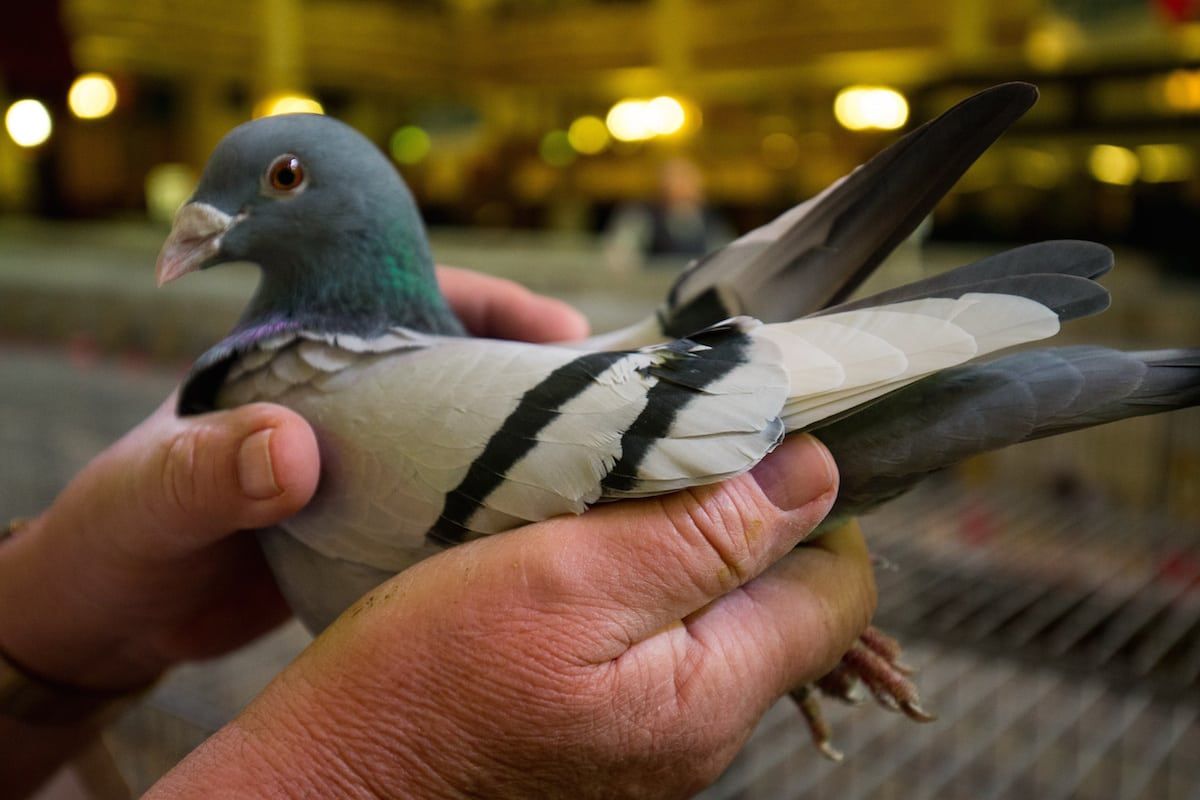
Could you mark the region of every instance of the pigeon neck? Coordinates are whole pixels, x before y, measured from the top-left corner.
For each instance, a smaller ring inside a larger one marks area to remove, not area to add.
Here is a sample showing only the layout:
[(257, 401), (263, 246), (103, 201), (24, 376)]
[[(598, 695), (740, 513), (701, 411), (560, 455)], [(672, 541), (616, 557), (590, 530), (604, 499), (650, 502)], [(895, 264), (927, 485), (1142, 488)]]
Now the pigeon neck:
[(397, 234), (389, 236), (350, 235), (340, 239), (331, 253), (292, 254), (276, 263), (262, 265), (262, 282), (238, 325), (239, 330), (281, 324), (294, 324), (308, 330), (371, 337), (396, 327), (443, 335), (464, 335), (464, 329), (447, 304), (438, 287), (431, 257), (422, 232), (419, 236)]

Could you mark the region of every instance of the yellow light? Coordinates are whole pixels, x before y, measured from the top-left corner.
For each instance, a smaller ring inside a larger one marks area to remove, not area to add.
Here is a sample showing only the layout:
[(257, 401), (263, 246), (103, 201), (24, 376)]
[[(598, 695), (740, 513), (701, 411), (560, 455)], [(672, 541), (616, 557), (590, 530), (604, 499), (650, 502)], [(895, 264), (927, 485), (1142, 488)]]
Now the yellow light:
[(609, 131), (602, 120), (594, 116), (585, 116), (577, 119), (570, 125), (567, 134), (569, 144), (575, 151), (587, 155), (594, 155), (600, 153), (608, 146), (610, 139)]
[(606, 124), (613, 137), (621, 141), (631, 142), (648, 140), (656, 134), (653, 125), (653, 116), (644, 100), (622, 100), (613, 106), (606, 118)]
[(692, 106), (690, 112), (679, 99), (666, 95), (662, 95), (649, 100), (639, 99), (625, 99), (615, 104), (608, 113), (605, 123), (614, 138), (626, 142), (643, 141), (657, 137), (674, 135), (687, 128), (694, 129), (699, 126), (699, 112)]
[(1163, 97), (1169, 108), (1179, 111), (1195, 111), (1200, 110), (1200, 71), (1181, 69), (1169, 73), (1163, 80)]
[(1111, 145), (1096, 145), (1091, 150), (1088, 161), (1089, 170), (1096, 180), (1108, 184), (1126, 186), (1133, 184), (1137, 179), (1140, 169), (1139, 157), (1128, 148)]
[(1032, 32), (1027, 39), (1025, 46), (1026, 58), (1037, 68), (1048, 71), (1056, 70), (1063, 66), (1070, 56), (1070, 44), (1062, 31), (1053, 27), (1043, 27)]
[(787, 169), (796, 165), (798, 161), (800, 152), (799, 144), (795, 138), (789, 134), (781, 132), (774, 132), (765, 136), (761, 143), (761, 153), (764, 161), (771, 167), (777, 169)]
[(324, 114), (324, 109), (320, 102), (309, 96), (291, 93), (280, 93), (268, 96), (255, 105), (253, 116), (257, 118), (277, 115), (303, 113)]
[(542, 159), (552, 167), (564, 167), (576, 160), (576, 153), (570, 144), (567, 132), (560, 130), (554, 130), (546, 134), (540, 142), (539, 153)]
[(1195, 171), (1195, 158), (1193, 152), (1187, 147), (1177, 144), (1150, 144), (1137, 147), (1136, 154), (1141, 166), (1140, 173), (1142, 180), (1151, 183), (1180, 182), (1190, 179)]
[(404, 164), (415, 164), (423, 160), (431, 150), (431, 139), (427, 132), (417, 126), (409, 125), (398, 129), (392, 136), (390, 140), (390, 151), (393, 158), (398, 162)]
[(844, 127), (850, 130), (893, 130), (901, 128), (907, 121), (909, 114), (908, 102), (900, 92), (891, 88), (879, 86), (851, 86), (840, 91), (835, 100), (834, 111), (837, 121)]
[(73, 114), (82, 119), (98, 119), (106, 116), (114, 110), (117, 104), (118, 96), (114, 83), (108, 76), (98, 73), (88, 73), (78, 77), (68, 91), (68, 106)]
[(190, 197), (197, 183), (197, 177), (189, 166), (177, 163), (164, 163), (154, 167), (147, 173), (144, 183), (145, 198), (149, 217), (153, 220), (164, 223), (170, 223), (179, 207)]
[(22, 99), (13, 103), (8, 109), (5, 116), (5, 126), (9, 135), (17, 145), (28, 148), (35, 147), (43, 143), (49, 138), (53, 127), (51, 117), (45, 105), (34, 99)]
[(1030, 147), (1011, 147), (1010, 156), (1013, 176), (1018, 183), (1038, 189), (1048, 190), (1058, 186), (1062, 181), (1069, 167), (1069, 162), (1061, 153), (1042, 150)]
[(671, 135), (680, 131), (684, 126), (687, 120), (687, 114), (680, 101), (672, 97), (664, 95), (656, 97), (646, 103), (646, 107), (649, 117), (649, 123), (654, 135)]

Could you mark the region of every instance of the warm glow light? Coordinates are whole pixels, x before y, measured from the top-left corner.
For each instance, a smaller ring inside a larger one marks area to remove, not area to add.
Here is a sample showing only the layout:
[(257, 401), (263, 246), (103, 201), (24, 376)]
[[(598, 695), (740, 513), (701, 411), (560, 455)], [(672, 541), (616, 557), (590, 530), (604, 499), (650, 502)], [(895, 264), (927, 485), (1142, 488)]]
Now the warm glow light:
[(304, 95), (289, 93), (281, 93), (268, 96), (255, 105), (253, 116), (257, 118), (277, 115), (301, 113), (324, 114), (324, 109), (320, 102), (314, 98)]
[(555, 130), (546, 134), (541, 141), (539, 148), (539, 154), (544, 161), (551, 166), (558, 167), (564, 167), (576, 160), (576, 153), (569, 141), (567, 131)]
[(689, 115), (682, 102), (674, 97), (663, 95), (649, 100), (637, 99), (626, 99), (615, 104), (607, 115), (605, 122), (613, 137), (622, 141), (643, 141), (659, 136), (669, 136), (682, 131), (689, 121)]
[(393, 158), (398, 162), (404, 164), (415, 164), (423, 160), (429, 153), (431, 149), (431, 139), (427, 132), (420, 127), (409, 125), (398, 129), (392, 136), (390, 140), (390, 151)]
[(761, 151), (763, 159), (770, 167), (778, 169), (785, 169), (795, 166), (798, 162), (800, 151), (799, 144), (795, 138), (789, 134), (781, 132), (773, 132), (764, 137), (761, 143)]
[(1200, 71), (1181, 69), (1169, 73), (1163, 80), (1163, 97), (1169, 108), (1178, 111), (1195, 111), (1200, 110)]
[(835, 117), (842, 126), (851, 130), (893, 130), (901, 128), (907, 121), (909, 113), (908, 103), (902, 94), (895, 89), (878, 86), (852, 86), (844, 89), (838, 93), (834, 106)]
[(13, 103), (8, 109), (5, 116), (5, 126), (9, 135), (16, 144), (22, 147), (35, 147), (45, 142), (52, 132), (52, 122), (49, 112), (44, 104), (34, 99), (22, 99)]
[(1010, 162), (1013, 175), (1017, 183), (1038, 189), (1049, 190), (1061, 184), (1070, 166), (1068, 158), (1056, 151), (1047, 151), (1030, 147), (1013, 147), (1009, 152)]
[(177, 210), (190, 196), (195, 189), (197, 177), (189, 166), (177, 163), (164, 163), (153, 167), (147, 174), (144, 184), (145, 197), (148, 214), (152, 220), (168, 224), (174, 217)]
[(648, 140), (655, 135), (652, 116), (647, 103), (642, 100), (622, 100), (613, 106), (606, 118), (606, 124), (613, 137), (619, 140), (628, 142)]
[(1137, 147), (1136, 154), (1141, 166), (1140, 175), (1142, 180), (1151, 183), (1179, 182), (1188, 180), (1195, 174), (1195, 158), (1192, 150), (1180, 144), (1150, 144)]
[(1064, 65), (1068, 58), (1070, 53), (1068, 41), (1061, 31), (1051, 27), (1045, 27), (1034, 30), (1029, 36), (1025, 45), (1025, 51), (1028, 59), (1034, 66), (1047, 71), (1058, 69)]
[(68, 106), (73, 114), (82, 119), (98, 119), (108, 115), (116, 108), (118, 96), (114, 83), (108, 76), (98, 73), (88, 73), (76, 78), (68, 93)]
[(569, 143), (574, 150), (585, 155), (594, 155), (603, 151), (609, 145), (610, 137), (608, 129), (602, 120), (594, 116), (585, 116), (577, 119), (570, 125), (567, 134)]
[(1088, 161), (1089, 170), (1094, 178), (1103, 183), (1125, 186), (1133, 184), (1137, 179), (1140, 169), (1139, 157), (1129, 148), (1111, 145), (1096, 145), (1091, 150)]
[(649, 117), (649, 124), (655, 135), (670, 135), (680, 132), (687, 120), (686, 112), (680, 101), (672, 97), (663, 95), (655, 98), (647, 102), (646, 107)]

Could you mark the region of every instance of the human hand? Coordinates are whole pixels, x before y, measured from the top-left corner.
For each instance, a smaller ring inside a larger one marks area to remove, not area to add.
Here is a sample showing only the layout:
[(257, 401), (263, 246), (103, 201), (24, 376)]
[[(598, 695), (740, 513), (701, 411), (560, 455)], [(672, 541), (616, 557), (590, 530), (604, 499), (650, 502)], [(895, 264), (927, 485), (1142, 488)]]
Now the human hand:
[[(125, 689), (143, 685), (178, 661), (218, 655), (244, 644), (283, 621), (288, 613), (254, 539), (234, 532), (272, 525), (301, 509), (315, 490), (319, 469), (316, 442), (305, 420), (285, 408), (261, 403), (186, 419), (176, 418), (171, 397), (148, 419), (86, 466), (49, 508), (0, 549), (0, 649), (29, 671), (52, 680), (93, 689)], [(586, 336), (586, 323), (580, 314), (559, 301), (535, 295), (514, 283), (448, 267), (439, 272), (443, 290), (470, 330), (477, 335), (545, 341)]]
[(793, 550), (830, 509), (837, 475), (828, 454), (813, 438), (796, 436), (784, 443), (749, 476), (668, 496), (597, 507), (581, 517), (561, 517), (451, 549), (415, 566), (367, 595), (341, 617), (242, 714), (168, 775), (147, 797), (256, 796), (430, 797), (684, 796), (719, 776), (768, 707), (783, 694), (828, 672), (867, 624), (875, 603), (867, 551), (856, 528), (848, 528)]

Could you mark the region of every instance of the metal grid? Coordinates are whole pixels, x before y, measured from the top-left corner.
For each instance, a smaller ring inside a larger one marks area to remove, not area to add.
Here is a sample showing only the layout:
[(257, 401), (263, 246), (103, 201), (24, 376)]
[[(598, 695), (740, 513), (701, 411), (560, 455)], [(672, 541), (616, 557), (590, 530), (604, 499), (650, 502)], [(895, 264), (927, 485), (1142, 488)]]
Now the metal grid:
[(1080, 498), (1053, 500), (1024, 493), (972, 493), (951, 481), (902, 499), (864, 524), (876, 553), (895, 566), (879, 570), (880, 625), (906, 642), (906, 660), (922, 667), (917, 679), (928, 707), (940, 715), (937, 722), (920, 726), (870, 705), (852, 708), (826, 703), (837, 744), (847, 755), (843, 765), (828, 764), (813, 752), (794, 710), (784, 703), (772, 709), (741, 756), (704, 798), (989, 798), (1183, 799), (1200, 797), (1200, 535), (1188, 526), (1116, 512)]

